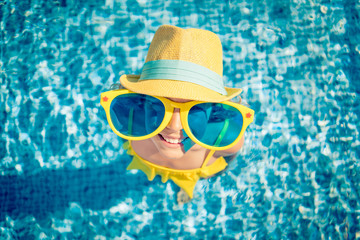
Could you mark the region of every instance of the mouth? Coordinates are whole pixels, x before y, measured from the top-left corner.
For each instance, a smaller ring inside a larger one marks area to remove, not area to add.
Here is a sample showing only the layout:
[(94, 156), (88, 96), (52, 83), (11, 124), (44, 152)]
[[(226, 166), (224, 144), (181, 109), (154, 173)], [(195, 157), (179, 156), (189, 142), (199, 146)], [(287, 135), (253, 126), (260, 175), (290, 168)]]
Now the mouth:
[(169, 138), (162, 136), (164, 135), (159, 134), (159, 135), (161, 139), (162, 140), (170, 144), (177, 145), (181, 145), (182, 143), (186, 138)]

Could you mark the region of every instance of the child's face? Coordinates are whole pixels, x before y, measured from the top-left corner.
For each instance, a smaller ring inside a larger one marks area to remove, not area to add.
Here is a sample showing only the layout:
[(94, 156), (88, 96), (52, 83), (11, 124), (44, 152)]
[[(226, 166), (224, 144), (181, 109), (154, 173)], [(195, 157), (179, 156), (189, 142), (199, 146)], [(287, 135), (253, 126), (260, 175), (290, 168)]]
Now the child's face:
[[(171, 120), (166, 128), (157, 135), (151, 138), (152, 141), (155, 145), (159, 152), (162, 156), (168, 159), (177, 159), (182, 157), (185, 153), (183, 146), (181, 143), (184, 138), (183, 133), (183, 127), (180, 118), (180, 113), (179, 109), (175, 109)], [(170, 98), (170, 100), (177, 102), (188, 102), (189, 100)], [(196, 144), (190, 150), (196, 150), (202, 148), (202, 147)]]

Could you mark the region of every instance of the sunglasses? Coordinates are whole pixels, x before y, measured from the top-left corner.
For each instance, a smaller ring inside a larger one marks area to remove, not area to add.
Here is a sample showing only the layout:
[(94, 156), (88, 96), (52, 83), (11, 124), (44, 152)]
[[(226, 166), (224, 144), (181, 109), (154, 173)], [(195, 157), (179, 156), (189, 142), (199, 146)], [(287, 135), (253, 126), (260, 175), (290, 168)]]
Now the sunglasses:
[(182, 103), (172, 101), (167, 98), (140, 94), (132, 92), (126, 89), (119, 89), (101, 93), (101, 104), (105, 111), (109, 125), (113, 131), (119, 136), (128, 140), (142, 140), (150, 138), (158, 134), (167, 127), (171, 119), (175, 108), (180, 109), (180, 117), (182, 126), (186, 134), (192, 141), (205, 148), (215, 150), (223, 150), (228, 149), (235, 145), (239, 142), (249, 124), (253, 121), (254, 111), (251, 109), (237, 103), (226, 101), (220, 103), (193, 101)]

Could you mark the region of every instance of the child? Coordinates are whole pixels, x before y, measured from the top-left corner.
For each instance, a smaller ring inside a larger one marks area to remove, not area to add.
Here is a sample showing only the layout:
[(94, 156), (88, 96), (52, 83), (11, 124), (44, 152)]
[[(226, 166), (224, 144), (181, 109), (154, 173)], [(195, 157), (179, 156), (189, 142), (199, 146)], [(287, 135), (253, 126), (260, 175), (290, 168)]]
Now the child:
[(157, 30), (151, 43), (141, 75), (124, 75), (120, 77), (121, 84), (124, 88), (101, 93), (101, 104), (105, 110), (109, 124), (114, 132), (123, 138), (130, 140), (123, 145), (134, 158), (127, 169), (138, 169), (144, 172), (150, 181), (157, 175), (161, 176), (163, 183), (170, 179), (187, 193), (189, 197), (193, 198), (193, 190), (199, 178), (207, 178), (225, 169), (227, 164), (223, 156), (230, 156), (236, 154), (243, 145), (243, 134), (246, 128), (253, 120), (254, 111), (240, 104), (227, 101), (241, 94), (241, 89), (224, 87), (222, 77), (222, 48), (221, 43), (217, 35), (209, 31), (198, 29), (184, 29), (173, 26), (163, 25)]

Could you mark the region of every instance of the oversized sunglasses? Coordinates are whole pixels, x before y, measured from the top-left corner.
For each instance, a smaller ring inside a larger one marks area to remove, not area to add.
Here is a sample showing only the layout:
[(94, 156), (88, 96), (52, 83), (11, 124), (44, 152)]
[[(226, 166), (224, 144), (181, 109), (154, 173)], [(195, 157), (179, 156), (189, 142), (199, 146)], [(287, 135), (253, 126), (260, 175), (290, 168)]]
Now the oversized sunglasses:
[(119, 136), (128, 140), (142, 140), (150, 138), (158, 134), (167, 127), (172, 117), (175, 108), (180, 109), (180, 117), (183, 129), (190, 139), (199, 145), (207, 149), (220, 150), (228, 149), (235, 145), (240, 140), (249, 124), (253, 121), (254, 111), (249, 108), (234, 102), (226, 101), (220, 103), (193, 101), (182, 103), (172, 101), (167, 98), (140, 94), (132, 92), (126, 89), (119, 89), (101, 93), (101, 104), (105, 111), (109, 125), (113, 131)]

